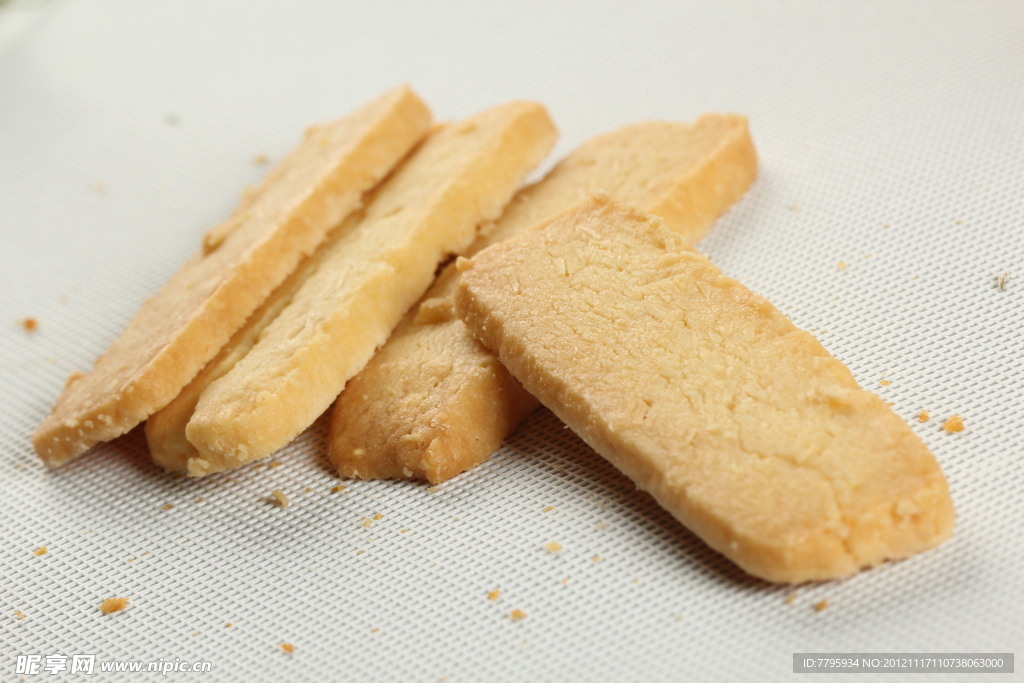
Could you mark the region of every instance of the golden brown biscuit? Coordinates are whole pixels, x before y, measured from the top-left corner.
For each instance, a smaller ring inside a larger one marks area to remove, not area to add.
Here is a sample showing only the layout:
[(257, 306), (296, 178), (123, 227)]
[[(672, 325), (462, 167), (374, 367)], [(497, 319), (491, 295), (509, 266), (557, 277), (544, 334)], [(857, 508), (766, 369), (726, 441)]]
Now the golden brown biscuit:
[(359, 207), (363, 193), (375, 186), (427, 132), (432, 121), (428, 108), (408, 87), (393, 90), (341, 120), (312, 129), (300, 146), (274, 168), (259, 189), (247, 195), (226, 222), (208, 232), (202, 248), (152, 299), (146, 300), (127, 327), (87, 373), (69, 381), (50, 414), (33, 435), (34, 447), (48, 466), (59, 466), (97, 443), (121, 435), (167, 404), (209, 361), (262, 302), (324, 238), (328, 231)]
[(488, 110), (435, 132), (372, 196), (363, 216), (353, 217), (330, 238), (319, 263), (294, 294), (290, 303), (260, 332), (256, 343), (232, 368), (202, 391), (185, 434), (198, 453), (188, 460), (188, 472), (196, 477), (262, 458), (288, 443), (327, 409), (350, 378), (357, 373), (433, 280), (437, 265), (449, 255), (463, 252), (472, 242), (481, 223), (495, 219), (526, 174), (549, 152), (557, 133), (542, 105), (529, 102), (514, 102)]
[[(450, 265), (367, 365), (349, 384), (335, 405), (331, 419), (330, 458), (342, 476), (364, 478), (421, 478), (437, 484), (486, 460), (512, 430), (538, 404), (470, 334), (452, 312), (455, 272)], [(645, 121), (592, 138), (563, 160), (542, 180), (520, 191), (496, 224), (472, 246), (468, 254), (512, 236), (599, 191), (662, 216), (666, 225), (689, 240), (698, 240), (718, 216), (739, 199), (756, 176), (758, 160), (743, 116), (710, 114), (692, 124)]]
[(847, 368), (764, 299), (725, 275), (650, 216), (600, 198), (573, 209), (538, 229), (459, 261), (458, 315), (521, 383), (580, 436), (706, 542), (753, 575), (779, 583), (838, 578), (888, 559), (902, 558), (938, 545), (952, 534), (954, 515), (944, 475), (926, 446), (879, 397), (860, 388)]

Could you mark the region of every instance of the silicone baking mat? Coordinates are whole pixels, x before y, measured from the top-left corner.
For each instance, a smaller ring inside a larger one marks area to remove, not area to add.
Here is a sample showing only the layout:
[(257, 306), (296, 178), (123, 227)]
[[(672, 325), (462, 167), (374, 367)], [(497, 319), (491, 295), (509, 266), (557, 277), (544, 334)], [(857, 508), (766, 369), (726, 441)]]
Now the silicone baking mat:
[[(17, 655), (95, 655), (98, 660), (209, 661), (211, 673), (178, 673), (182, 680), (569, 681), (779, 680), (791, 677), (793, 652), (1022, 652), (1022, 521), (1024, 478), (1024, 4), (1007, 2), (486, 3), (20, 2), (0, 4), (0, 469), (0, 678), (16, 678)], [(931, 448), (948, 476), (959, 519), (955, 537), (937, 550), (840, 581), (789, 589), (750, 579), (682, 528), (543, 409), (532, 416), (488, 463), (439, 487), (397, 482), (339, 482), (324, 462), (322, 421), (266, 464), (195, 481), (167, 476), (150, 463), (138, 430), (56, 471), (45, 472), (28, 441), (72, 370), (88, 368), (135, 311), (198, 246), (203, 231), (227, 215), (241, 191), (295, 144), (306, 124), (339, 116), (401, 81), (411, 83), (443, 120), (517, 97), (544, 101), (563, 133), (553, 160), (595, 133), (646, 118), (689, 120), (708, 110), (748, 114), (761, 160), (760, 179), (700, 245), (720, 267), (767, 297), (850, 367), (862, 385), (884, 396)], [(132, 598), (127, 611), (104, 617), (96, 607), (114, 595)], [(950, 435), (940, 425), (952, 414), (962, 415), (967, 430)], [(267, 501), (275, 488), (293, 500), (284, 510)]]

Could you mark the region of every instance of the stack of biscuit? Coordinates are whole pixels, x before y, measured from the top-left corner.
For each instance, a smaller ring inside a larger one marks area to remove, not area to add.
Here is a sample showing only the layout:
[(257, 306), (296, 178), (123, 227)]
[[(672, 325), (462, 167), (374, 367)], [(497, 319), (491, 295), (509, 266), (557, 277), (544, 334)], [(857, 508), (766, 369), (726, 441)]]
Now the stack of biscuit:
[(846, 368), (769, 304), (724, 275), (690, 247), (746, 192), (757, 174), (757, 158), (744, 117), (708, 114), (691, 124), (644, 121), (589, 139), (533, 185), (518, 187), (553, 147), (557, 132), (542, 104), (512, 101), (454, 123), (434, 125), (428, 106), (407, 87), (397, 88), (334, 123), (312, 127), (302, 142), (228, 218), (204, 237), (200, 250), (137, 314), (89, 373), (74, 375), (32, 440), (43, 461), (53, 468), (145, 421), (150, 454), (165, 469), (199, 477), (273, 455), (331, 408), (328, 457), (343, 477), (368, 479), (408, 478), (440, 483), (483, 462), (536, 406), (542, 403), (702, 539), (755, 576), (782, 583), (834, 578), (935, 546), (952, 534), (953, 514), (945, 479), (925, 445), (877, 397), (859, 388)]

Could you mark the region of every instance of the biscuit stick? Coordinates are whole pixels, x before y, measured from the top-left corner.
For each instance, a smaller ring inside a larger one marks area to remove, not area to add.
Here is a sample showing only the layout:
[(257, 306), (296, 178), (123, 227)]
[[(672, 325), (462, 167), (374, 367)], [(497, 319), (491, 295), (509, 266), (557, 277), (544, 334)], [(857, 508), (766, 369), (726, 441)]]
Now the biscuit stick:
[(130, 323), (88, 373), (72, 375), (50, 414), (35, 432), (32, 443), (45, 463), (55, 468), (96, 444), (122, 435), (168, 403), (211, 359), (262, 302), (324, 238), (329, 231), (359, 207), (363, 194), (374, 187), (428, 131), (432, 119), (426, 105), (407, 87), (399, 87), (337, 122), (312, 128), (300, 146), (276, 166), (256, 191), (246, 196), (226, 222), (210, 231), (204, 238), (202, 251), (191, 258), (153, 298), (145, 301)]
[(582, 204), (534, 231), (459, 261), (458, 315), (520, 382), (582, 438), (706, 542), (752, 575), (780, 583), (838, 578), (888, 559), (900, 559), (937, 545), (951, 535), (954, 517), (945, 479), (934, 457), (910, 428), (875, 395), (860, 388), (847, 368), (770, 304), (724, 274), (663, 227), (660, 220), (601, 198)]
[(262, 458), (285, 445), (318, 417), (386, 339), (406, 311), (429, 287), (439, 263), (447, 256), (464, 251), (471, 244), (480, 225), (497, 217), (523, 178), (549, 151), (557, 134), (544, 108), (536, 103), (516, 102), (496, 107), (436, 131), (372, 196), (363, 215), (352, 218), (331, 237), (313, 272), (298, 287), (287, 306), (259, 333), (255, 346), (202, 392), (185, 430), (187, 439), (197, 451), (187, 461), (188, 474), (199, 476)]
[[(452, 313), (455, 273), (452, 263), (362, 371), (353, 378), (336, 403), (331, 417), (330, 458), (342, 476), (365, 478), (421, 478), (437, 484), (486, 460), (523, 418), (538, 405)], [(692, 123), (647, 122), (630, 125), (593, 138), (574, 151), (540, 181), (520, 191), (493, 228), (478, 239), (469, 253), (510, 237), (599, 191), (664, 217), (666, 225), (692, 242), (702, 237), (715, 219), (744, 194), (757, 172), (756, 156), (744, 116), (711, 114)]]

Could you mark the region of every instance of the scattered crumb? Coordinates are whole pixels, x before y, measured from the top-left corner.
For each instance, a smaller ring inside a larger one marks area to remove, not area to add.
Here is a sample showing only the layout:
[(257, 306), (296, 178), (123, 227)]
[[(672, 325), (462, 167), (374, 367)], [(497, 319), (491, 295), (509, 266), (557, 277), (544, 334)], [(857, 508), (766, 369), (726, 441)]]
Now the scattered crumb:
[(26, 618), (26, 616), (24, 613), (17, 609), (14, 610), (14, 615), (17, 619), (21, 620)]
[(962, 417), (958, 415), (952, 415), (944, 422), (943, 427), (946, 431), (951, 433), (960, 432), (965, 429), (964, 423)]
[(102, 194), (106, 193), (108, 187), (105, 181), (97, 180), (92, 183), (92, 189), (98, 193)]
[(36, 318), (32, 317), (27, 317), (22, 320), (22, 325), (25, 331), (30, 332), (35, 332), (38, 328), (38, 322)]
[(341, 492), (346, 490), (346, 486), (338, 484), (340, 485), (338, 485), (333, 486), (330, 490), (330, 492), (334, 493)]
[(844, 261), (839, 261), (837, 265), (838, 270), (845, 270), (847, 267), (847, 263)]
[(127, 563), (131, 563), (135, 561), (135, 558), (128, 558), (124, 561)]
[(544, 545), (545, 550), (551, 553), (556, 553), (562, 550), (563, 546), (559, 543), (555, 541), (550, 541)]
[(234, 625), (230, 622), (229, 622), (225, 624), (225, 628), (230, 628)]
[(358, 549), (355, 554), (358, 555), (364, 554), (365, 552), (366, 551), (362, 549)]
[(963, 220), (959, 220), (955, 221), (955, 223), (956, 225), (961, 226), (965, 223), (964, 222)]
[(597, 563), (602, 561), (602, 558), (598, 555), (594, 555), (591, 559), (592, 562)]
[[(1010, 276), (1008, 272), (1002, 272), (997, 276), (996, 283), (997, 288), (999, 291), (1003, 291), (1008, 280)], [(27, 321), (32, 319), (26, 319), (26, 324)]]
[(569, 581), (569, 580), (567, 577), (560, 582), (562, 584), (560, 585), (567, 586)]
[(541, 513), (546, 513), (551, 511), (555, 509), (554, 506), (549, 505), (541, 509)]
[(608, 525), (608, 524), (604, 522), (600, 522), (595, 525), (598, 530), (603, 530), (607, 529)]
[(525, 619), (527, 615), (522, 611), (518, 609), (514, 609), (510, 612), (509, 616), (512, 621), (519, 621)]
[(641, 580), (638, 578), (634, 578), (633, 581), (634, 584), (639, 585), (641, 584)]
[(797, 593), (795, 591), (791, 591), (785, 595), (785, 605), (792, 605), (795, 601), (797, 597)]
[(882, 225), (882, 229), (884, 229), (886, 230), (890, 228), (890, 224), (887, 223)]
[(290, 501), (286, 494), (280, 489), (275, 489), (272, 493), (272, 497), (278, 506), (284, 508), (290, 506)]
[(372, 519), (376, 521), (378, 521), (382, 519), (383, 517), (384, 516), (380, 513), (376, 513), (373, 517)]
[(303, 492), (307, 494), (311, 492), (313, 488), (309, 487), (305, 487), (307, 488), (304, 488)]
[(162, 506), (162, 510), (171, 510), (174, 506), (174, 505), (169, 503)]
[(927, 422), (930, 418), (929, 413), (925, 410), (921, 410), (918, 416), (919, 422)]
[(821, 612), (828, 608), (828, 601), (823, 599), (816, 603), (815, 603), (813, 607), (816, 612)]
[(99, 610), (104, 614), (109, 614), (124, 610), (127, 606), (129, 601), (129, 597), (105, 598), (99, 606)]
[(204, 498), (202, 496), (198, 496), (196, 499), (196, 502), (199, 503), (203, 502)]
[(435, 493), (440, 489), (436, 486), (431, 486), (426, 489), (428, 493)]
[(252, 163), (258, 166), (267, 164), (269, 161), (269, 157), (265, 154), (256, 154), (252, 159)]
[(370, 633), (373, 634), (375, 634), (379, 632), (379, 628), (374, 627), (370, 629)]
[(407, 533), (409, 530), (406, 528), (398, 530), (400, 531), (398, 532), (404, 534)]
[(501, 593), (500, 589), (496, 589), (488, 592), (487, 597), (488, 600), (493, 602), (499, 599)]
[(192, 637), (197, 637), (202, 634), (199, 633), (201, 632), (196, 631), (191, 634)]
[(888, 386), (892, 384), (891, 380), (883, 379), (878, 382), (882, 386)]
[(371, 528), (373, 523), (372, 520), (364, 518), (361, 522), (363, 527), (368, 529)]
[(865, 259), (869, 259), (873, 258), (873, 254), (871, 253), (867, 253), (869, 254), (865, 254), (864, 257)]
[(282, 642), (280, 645), (281, 650), (289, 655), (295, 651), (295, 647), (292, 643)]
[(41, 546), (35, 550), (34, 551), (34, 555), (37, 556), (41, 556), (47, 554), (48, 552), (47, 546)]
[(269, 468), (275, 468), (280, 466), (281, 465), (280, 461), (274, 461), (270, 462), (267, 466)]

